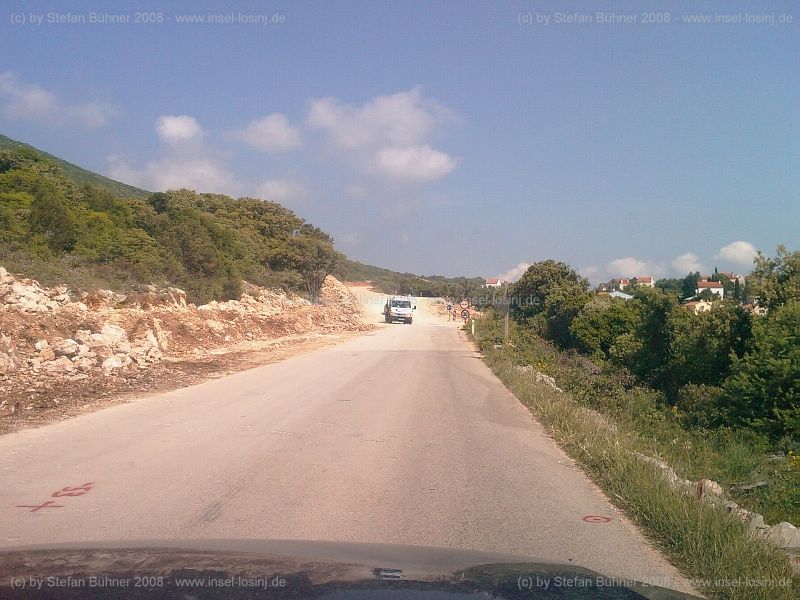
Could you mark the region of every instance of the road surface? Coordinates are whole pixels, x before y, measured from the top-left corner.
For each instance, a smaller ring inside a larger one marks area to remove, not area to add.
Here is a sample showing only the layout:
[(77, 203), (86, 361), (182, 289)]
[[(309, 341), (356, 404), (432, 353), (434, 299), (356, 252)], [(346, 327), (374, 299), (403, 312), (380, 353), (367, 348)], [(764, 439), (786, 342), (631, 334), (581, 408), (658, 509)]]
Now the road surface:
[(680, 576), (620, 515), (485, 366), (452, 324), (427, 313), (421, 301), (413, 325), (380, 323), (379, 306), (370, 307), (379, 329), (341, 344), (195, 386), (115, 406), (66, 421), (0, 437), (0, 546), (80, 541), (222, 538), (281, 538), (394, 543), (506, 552), (584, 566), (615, 577), (655, 580), (689, 591)]

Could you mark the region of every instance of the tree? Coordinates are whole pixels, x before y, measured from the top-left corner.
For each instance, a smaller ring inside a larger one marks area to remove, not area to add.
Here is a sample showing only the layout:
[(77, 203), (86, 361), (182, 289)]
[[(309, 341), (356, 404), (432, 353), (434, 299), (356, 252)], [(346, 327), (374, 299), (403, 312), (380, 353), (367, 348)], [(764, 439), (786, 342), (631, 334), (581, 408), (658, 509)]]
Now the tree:
[(569, 327), (575, 341), (577, 348), (597, 359), (609, 359), (611, 348), (619, 337), (634, 330), (635, 326), (635, 315), (632, 307), (625, 300), (606, 297), (598, 297), (585, 305)]
[(800, 300), (800, 251), (790, 252), (782, 245), (778, 245), (776, 258), (765, 257), (760, 251), (756, 256), (754, 269), (751, 275), (753, 292), (759, 299), (759, 303), (769, 309), (773, 309), (781, 306), (792, 300)]
[(673, 312), (681, 310), (674, 297), (657, 289), (643, 288), (629, 304), (635, 315), (633, 319), (635, 326), (631, 333), (621, 336), (610, 349), (610, 353), (616, 362), (627, 368), (645, 382), (654, 387), (665, 390), (669, 394), (673, 391), (668, 389), (671, 383), (667, 366), (670, 353), (670, 318)]
[(551, 260), (546, 260), (532, 264), (511, 289), (511, 302), (518, 319), (534, 319), (531, 323), (545, 336), (563, 348), (570, 347), (576, 343), (570, 330), (571, 323), (589, 299), (589, 282), (567, 264)]
[(40, 182), (33, 188), (33, 199), (28, 220), (31, 231), (44, 235), (48, 247), (55, 253), (61, 253), (72, 250), (78, 238), (77, 227), (73, 215), (59, 195), (54, 185), (44, 182)]
[(545, 260), (531, 265), (515, 284), (511, 287), (511, 293), (516, 316), (523, 318), (539, 314), (545, 311), (547, 299), (552, 298), (586, 294), (589, 288), (589, 282), (568, 265), (564, 263), (551, 260)]
[(721, 303), (711, 311), (696, 315), (686, 310), (672, 311), (669, 320), (669, 348), (668, 369), (670, 380), (670, 389), (675, 390), (687, 384), (700, 384), (718, 386), (729, 374), (732, 360), (744, 355), (751, 338), (751, 316), (739, 307), (730, 303)]
[(280, 241), (274, 248), (275, 255), (272, 264), (278, 268), (289, 268), (297, 271), (301, 276), (310, 300), (314, 303), (319, 303), (321, 289), (326, 277), (333, 273), (344, 257), (334, 249), (331, 238), (316, 228), (309, 226), (302, 229), (298, 235)]
[(731, 368), (732, 374), (723, 385), (725, 406), (734, 424), (749, 426), (766, 431), (773, 439), (788, 438), (791, 444), (800, 441), (800, 326), (800, 300), (792, 299), (762, 317), (754, 319), (752, 349), (742, 357), (735, 359)]
[(683, 279), (679, 278), (669, 278), (667, 279), (660, 279), (655, 282), (655, 287), (669, 293), (673, 294), (677, 296), (681, 296), (683, 289)]
[(303, 277), (310, 300), (314, 303), (319, 303), (322, 286), (326, 277), (331, 274), (343, 257), (340, 253), (336, 252), (331, 243), (320, 239), (312, 238), (302, 242), (303, 251), (296, 268)]
[(697, 288), (697, 284), (700, 279), (700, 275), (699, 271), (694, 273), (690, 273), (683, 279), (681, 287), (680, 300), (682, 301), (695, 296)]
[(699, 293), (695, 297), (700, 300), (714, 301), (719, 299), (719, 296), (710, 289), (706, 288)]

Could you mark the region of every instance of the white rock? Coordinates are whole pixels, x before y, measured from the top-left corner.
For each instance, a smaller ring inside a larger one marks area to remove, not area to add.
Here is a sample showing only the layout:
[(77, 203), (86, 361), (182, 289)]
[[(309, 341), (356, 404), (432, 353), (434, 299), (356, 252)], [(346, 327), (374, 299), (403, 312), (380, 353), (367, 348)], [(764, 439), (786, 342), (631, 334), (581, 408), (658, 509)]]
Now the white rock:
[(40, 352), (45, 349), (49, 347), (49, 343), (47, 342), (48, 341), (43, 339), (38, 341), (34, 344), (35, 349)]
[(79, 355), (74, 358), (72, 362), (78, 370), (83, 371), (87, 371), (92, 369), (96, 364), (95, 360), (85, 355)]
[(13, 357), (8, 354), (0, 352), (0, 375), (9, 373), (13, 372), (17, 369), (17, 365)]
[(53, 343), (53, 350), (57, 356), (65, 356), (69, 357), (74, 356), (79, 353), (80, 346), (75, 340), (68, 338), (58, 341)]
[(14, 347), (12, 340), (9, 337), (2, 333), (0, 333), (0, 352), (10, 352)]
[(57, 359), (46, 363), (42, 366), (49, 372), (60, 372), (69, 373), (75, 370), (75, 366), (70, 359), (65, 356), (62, 356)]
[(127, 341), (128, 337), (126, 331), (122, 327), (115, 325), (111, 324), (107, 324), (103, 326), (100, 332), (101, 334), (111, 341), (111, 343)]
[(102, 364), (102, 368), (104, 372), (109, 373), (116, 369), (123, 368), (123, 362), (121, 358), (115, 355), (112, 355), (104, 360)]
[(800, 550), (800, 530), (792, 524), (787, 522), (783, 522), (771, 527), (766, 535), (766, 539), (777, 547), (795, 551)]
[(707, 479), (700, 480), (701, 490), (701, 495), (704, 496), (711, 495), (709, 496), (723, 497), (724, 495), (723, 489), (719, 483), (715, 481)]

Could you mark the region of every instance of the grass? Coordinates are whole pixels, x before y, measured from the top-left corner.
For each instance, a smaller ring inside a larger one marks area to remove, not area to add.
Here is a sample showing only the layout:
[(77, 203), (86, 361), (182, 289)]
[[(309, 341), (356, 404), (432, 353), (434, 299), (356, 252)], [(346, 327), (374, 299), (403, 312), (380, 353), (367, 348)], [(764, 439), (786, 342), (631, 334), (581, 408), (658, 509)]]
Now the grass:
[[(666, 442), (671, 451), (664, 452), (665, 440), (680, 429), (664, 412), (653, 408), (646, 391), (637, 391), (633, 397), (609, 398), (602, 410), (587, 406), (580, 394), (558, 392), (541, 383), (537, 383), (516, 368), (525, 349), (509, 347), (495, 348), (491, 321), (478, 322), (476, 338), (481, 344), (485, 362), (505, 384), (536, 416), (554, 438), (634, 521), (708, 597), (729, 600), (787, 600), (800, 597), (800, 578), (794, 576), (785, 555), (779, 550), (763, 542), (749, 538), (744, 526), (724, 511), (671, 488), (658, 470), (635, 459), (633, 451), (658, 455), (671, 464), (685, 478), (709, 468), (720, 456), (714, 449), (714, 442), (699, 446), (685, 433)], [(761, 468), (758, 452), (736, 436), (728, 446), (733, 451), (726, 464), (715, 466), (720, 471), (752, 474), (751, 468)], [(557, 355), (547, 356), (544, 348), (540, 356), (534, 357), (527, 353), (526, 358), (538, 359), (537, 370), (547, 372), (548, 363), (559, 364), (564, 358)], [(705, 472), (699, 477), (713, 477)]]

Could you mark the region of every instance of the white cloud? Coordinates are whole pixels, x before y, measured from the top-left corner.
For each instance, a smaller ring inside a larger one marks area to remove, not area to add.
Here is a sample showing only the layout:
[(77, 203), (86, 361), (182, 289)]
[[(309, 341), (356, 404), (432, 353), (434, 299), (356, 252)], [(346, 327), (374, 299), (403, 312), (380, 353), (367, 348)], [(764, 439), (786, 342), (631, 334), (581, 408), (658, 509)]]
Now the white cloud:
[(343, 148), (357, 149), (389, 145), (409, 145), (421, 143), (442, 123), (453, 118), (452, 112), (432, 100), (424, 98), (420, 87), (416, 87), (411, 90), (377, 97), (359, 107), (340, 103), (334, 98), (317, 99), (311, 102), (307, 121), (310, 126), (328, 133), (332, 142)]
[(189, 188), (200, 192), (223, 193), (235, 196), (241, 193), (241, 187), (232, 173), (217, 159), (211, 156), (192, 156), (170, 155), (157, 160), (148, 162), (142, 169), (133, 168), (122, 159), (114, 156), (109, 158), (109, 177), (137, 186), (156, 191), (164, 191), (170, 189)]
[(244, 128), (233, 133), (235, 138), (257, 149), (267, 152), (278, 152), (296, 149), (302, 145), (302, 138), (299, 130), (292, 126), (285, 115), (276, 112), (261, 119), (252, 121)]
[(169, 144), (174, 144), (199, 139), (203, 134), (203, 130), (195, 118), (187, 115), (171, 116), (173, 115), (161, 115), (156, 122), (156, 131), (161, 140)]
[(263, 182), (259, 185), (256, 192), (258, 196), (266, 200), (282, 203), (289, 203), (302, 200), (307, 196), (307, 189), (302, 183), (286, 179), (272, 179)]
[(435, 150), (426, 144), (421, 146), (397, 147), (389, 147), (379, 150), (375, 157), (376, 166), (379, 171), (392, 179), (409, 182), (425, 182), (437, 180), (445, 176), (455, 169), (456, 161), (446, 153)]
[(634, 257), (626, 257), (613, 260), (606, 267), (606, 272), (613, 276), (630, 277), (645, 274), (648, 263)]
[(754, 259), (757, 253), (756, 247), (751, 243), (744, 241), (735, 241), (721, 248), (715, 258), (726, 260), (739, 266), (744, 267), (752, 267)]
[(497, 278), (501, 281), (506, 281), (513, 282), (520, 278), (527, 270), (531, 266), (530, 263), (524, 262), (519, 262), (516, 266), (501, 274), (497, 275)]
[(368, 189), (364, 186), (360, 184), (356, 183), (351, 183), (346, 185), (343, 189), (343, 193), (350, 198), (359, 199), (365, 198), (368, 194)]
[(447, 153), (431, 148), (429, 138), (445, 123), (454, 119), (453, 113), (438, 103), (423, 96), (421, 88), (416, 87), (408, 91), (376, 97), (360, 106), (344, 104), (333, 97), (311, 100), (306, 124), (311, 128), (322, 132), (331, 146), (342, 156), (363, 172), (378, 175), (402, 183), (420, 183), (432, 181), (448, 175), (456, 166), (457, 161)]
[(698, 256), (688, 251), (687, 253), (677, 256), (671, 261), (670, 265), (676, 273), (683, 275), (690, 273), (703, 272), (705, 269)]
[(352, 232), (350, 233), (341, 234), (335, 237), (335, 242), (351, 247), (360, 245), (362, 241), (362, 236), (358, 233)]
[(105, 124), (119, 112), (108, 104), (94, 101), (83, 104), (65, 105), (52, 93), (36, 84), (23, 83), (15, 73), (8, 71), (0, 73), (0, 106), (4, 117), (13, 120), (31, 120), (56, 125), (73, 122), (88, 128), (98, 128)]
[(155, 191), (184, 188), (193, 189), (199, 192), (220, 193), (236, 196), (242, 193), (244, 189), (232, 172), (226, 167), (224, 158), (207, 147), (201, 142), (204, 132), (194, 117), (184, 115), (176, 116), (164, 115), (156, 119), (155, 130), (160, 139), (167, 143), (163, 155), (148, 162), (141, 168), (132, 167), (124, 158), (117, 156), (109, 157), (109, 176), (127, 183)]
[(389, 199), (383, 199), (381, 202), (381, 212), (385, 218), (396, 218), (403, 217), (418, 211), (422, 204), (422, 198), (413, 196), (402, 195)]
[(645, 275), (650, 275), (657, 278), (663, 276), (666, 270), (662, 264), (653, 261), (645, 260), (634, 257), (623, 257), (612, 261), (607, 264), (605, 268), (607, 274), (612, 277), (623, 277), (630, 278)]
[(600, 268), (595, 265), (590, 265), (578, 269), (579, 273), (588, 279), (594, 281), (599, 279), (600, 273)]

